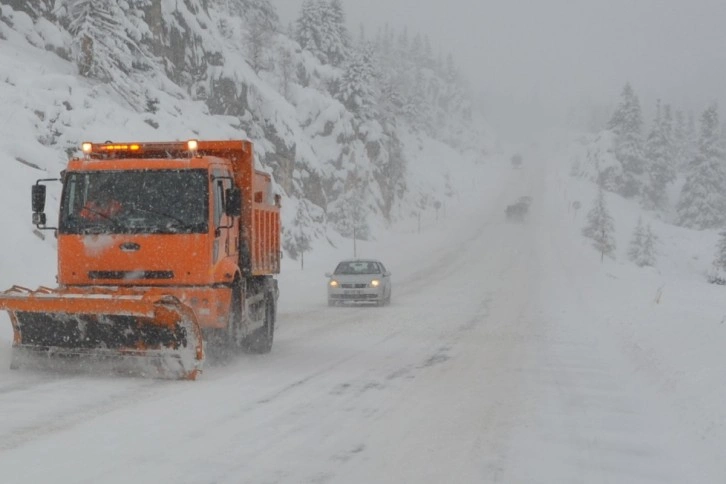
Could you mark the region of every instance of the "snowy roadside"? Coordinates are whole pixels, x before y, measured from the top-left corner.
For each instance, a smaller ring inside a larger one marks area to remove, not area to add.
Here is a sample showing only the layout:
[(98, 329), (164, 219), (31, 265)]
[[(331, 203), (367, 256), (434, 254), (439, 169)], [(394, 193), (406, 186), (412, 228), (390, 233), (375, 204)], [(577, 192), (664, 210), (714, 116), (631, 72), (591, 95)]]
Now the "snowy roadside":
[[(601, 263), (599, 254), (580, 233), (586, 215), (596, 196), (596, 185), (557, 175), (569, 171), (564, 161), (554, 160), (549, 186), (560, 188), (560, 192), (550, 198), (547, 218), (555, 245), (560, 247), (561, 262), (575, 292), (573, 296), (597, 315), (596, 320), (580, 320), (581, 326), (598, 325), (614, 338), (624, 357), (664, 403), (678, 423), (674, 428), (687, 429), (694, 441), (703, 441), (712, 452), (711, 462), (723, 462), (721, 448), (726, 438), (726, 391), (722, 384), (726, 376), (724, 361), (723, 341), (726, 336), (726, 288), (706, 283), (705, 276), (713, 259), (717, 234), (713, 231), (688, 230), (667, 224), (640, 210), (636, 204), (611, 195), (607, 195), (608, 207), (616, 225), (617, 254), (615, 260), (607, 258)], [(659, 238), (656, 268), (640, 268), (626, 259), (626, 250), (639, 216), (652, 225)], [(570, 307), (553, 308), (552, 312), (559, 312), (564, 317), (577, 318)], [(577, 212), (571, 207), (574, 200), (580, 201), (582, 208)], [(726, 475), (726, 466), (722, 465), (720, 475)]]

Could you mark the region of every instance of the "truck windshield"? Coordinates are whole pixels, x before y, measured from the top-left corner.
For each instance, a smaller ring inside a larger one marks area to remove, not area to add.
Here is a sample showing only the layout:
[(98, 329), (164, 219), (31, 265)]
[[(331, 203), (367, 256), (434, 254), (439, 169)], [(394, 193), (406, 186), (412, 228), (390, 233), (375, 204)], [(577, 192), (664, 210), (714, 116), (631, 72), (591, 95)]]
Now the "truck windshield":
[(59, 225), (59, 232), (73, 234), (116, 233), (153, 233), (158, 234), (181, 233), (205, 233), (208, 229), (208, 184), (205, 170), (149, 170), (145, 171), (110, 171), (70, 172), (66, 174), (62, 198)]

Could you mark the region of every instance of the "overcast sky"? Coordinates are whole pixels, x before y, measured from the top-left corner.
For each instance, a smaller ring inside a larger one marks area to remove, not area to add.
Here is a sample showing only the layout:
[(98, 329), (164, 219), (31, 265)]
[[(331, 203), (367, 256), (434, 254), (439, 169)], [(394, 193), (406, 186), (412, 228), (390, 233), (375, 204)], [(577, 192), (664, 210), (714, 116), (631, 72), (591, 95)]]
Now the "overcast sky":
[[(494, 119), (508, 109), (531, 109), (533, 117), (540, 117), (554, 106), (570, 105), (585, 99), (595, 103), (615, 104), (623, 84), (630, 80), (648, 113), (656, 99), (701, 111), (710, 100), (720, 101), (722, 118), (726, 112), (726, 0), (364, 0), (342, 0), (351, 32), (356, 33), (361, 22), (370, 34), (388, 21), (392, 26), (407, 26), (411, 34), (418, 32), (429, 34), (434, 50), (451, 51), (477, 93), (492, 110)], [(297, 17), (303, 0), (272, 0), (285, 24)]]

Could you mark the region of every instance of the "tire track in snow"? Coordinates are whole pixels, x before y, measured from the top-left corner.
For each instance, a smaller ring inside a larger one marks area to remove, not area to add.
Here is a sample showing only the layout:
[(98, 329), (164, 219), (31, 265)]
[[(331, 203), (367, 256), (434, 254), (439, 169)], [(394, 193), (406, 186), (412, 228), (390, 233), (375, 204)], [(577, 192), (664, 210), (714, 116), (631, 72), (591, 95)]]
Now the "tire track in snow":
[[(95, 418), (133, 404), (163, 396), (172, 382), (153, 380), (155, 381), (134, 382), (131, 387), (126, 388), (119, 393), (110, 393), (99, 399), (81, 404), (74, 404), (72, 408), (61, 411), (55, 411), (36, 419), (31, 423), (21, 425), (15, 428), (0, 432), (0, 451), (11, 450), (38, 439), (72, 428)], [(77, 378), (61, 382), (55, 380), (55, 386), (49, 394), (64, 394), (87, 393), (91, 395), (87, 387), (94, 386), (94, 380), (87, 381)], [(47, 400), (42, 397), (50, 391), (44, 385), (29, 386), (21, 390), (28, 393), (23, 400), (39, 400), (44, 404)], [(8, 392), (0, 401), (0, 407), (9, 408), (2, 401), (11, 397), (16, 392)], [(47, 405), (43, 405), (42, 410), (47, 409)]]

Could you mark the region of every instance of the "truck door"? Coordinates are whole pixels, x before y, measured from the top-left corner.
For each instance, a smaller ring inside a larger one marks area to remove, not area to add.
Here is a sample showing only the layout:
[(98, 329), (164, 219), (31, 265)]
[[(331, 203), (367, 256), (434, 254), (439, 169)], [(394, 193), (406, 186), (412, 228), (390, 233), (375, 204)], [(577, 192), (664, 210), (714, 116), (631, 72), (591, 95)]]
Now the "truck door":
[(225, 198), (226, 190), (232, 186), (232, 180), (230, 176), (222, 173), (215, 172), (212, 179), (214, 200), (213, 211), (215, 234), (213, 249), (213, 260), (216, 262), (226, 257), (237, 255), (236, 246), (236, 229), (234, 225), (234, 219), (225, 214), (226, 199)]

